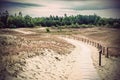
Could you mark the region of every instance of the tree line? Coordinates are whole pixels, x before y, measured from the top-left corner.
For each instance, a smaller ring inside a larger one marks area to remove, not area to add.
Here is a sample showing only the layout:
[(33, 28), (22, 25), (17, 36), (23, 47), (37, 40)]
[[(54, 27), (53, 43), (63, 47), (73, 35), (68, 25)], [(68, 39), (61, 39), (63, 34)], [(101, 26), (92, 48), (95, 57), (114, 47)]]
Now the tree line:
[(32, 18), (31, 16), (27, 15), (23, 16), (22, 12), (18, 12), (20, 13), (14, 15), (10, 15), (8, 11), (7, 11), (0, 13), (0, 28), (17, 28), (32, 27), (30, 28), (37, 26), (49, 27), (54, 26), (56, 27), (61, 26), (76, 27), (84, 27), (99, 26), (104, 26), (111, 27), (120, 28), (120, 19), (108, 18), (103, 18), (99, 16), (95, 15), (97, 14), (91, 15), (85, 15), (67, 16), (67, 14), (63, 14), (65, 15), (63, 17), (55, 16), (50, 15), (49, 17), (38, 17)]

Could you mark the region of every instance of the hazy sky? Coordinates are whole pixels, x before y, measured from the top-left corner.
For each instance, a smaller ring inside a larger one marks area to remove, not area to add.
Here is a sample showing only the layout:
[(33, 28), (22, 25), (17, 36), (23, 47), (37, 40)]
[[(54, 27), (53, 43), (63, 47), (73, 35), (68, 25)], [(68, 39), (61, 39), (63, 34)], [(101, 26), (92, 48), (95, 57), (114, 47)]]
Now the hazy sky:
[(94, 14), (94, 13), (102, 17), (115, 17), (120, 18), (119, 14), (120, 10), (119, 0), (18, 0), (20, 1), (16, 0), (2, 0), (4, 1), (0, 1), (0, 7), (1, 11), (8, 10), (11, 14), (18, 13), (20, 10), (24, 15), (29, 14), (31, 16), (36, 17), (41, 16), (39, 17), (44, 16), (55, 15), (62, 16), (66, 13), (68, 15), (78, 15), (76, 14), (89, 15)]

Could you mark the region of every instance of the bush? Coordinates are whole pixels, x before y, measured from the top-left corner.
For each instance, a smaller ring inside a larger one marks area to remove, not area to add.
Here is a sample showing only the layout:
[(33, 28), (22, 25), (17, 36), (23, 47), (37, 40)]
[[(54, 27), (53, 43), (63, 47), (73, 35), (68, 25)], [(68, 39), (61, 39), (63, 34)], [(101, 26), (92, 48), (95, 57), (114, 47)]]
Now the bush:
[(60, 25), (58, 28), (60, 32), (62, 31), (62, 27)]
[(113, 28), (120, 28), (120, 24), (118, 23), (114, 23), (113, 26)]
[(50, 31), (50, 29), (48, 28), (46, 28), (46, 32), (49, 33)]
[(82, 28), (91, 28), (96, 26), (94, 25), (89, 24), (85, 25), (87, 24), (83, 24), (79, 26)]
[(0, 22), (0, 28), (3, 28), (5, 26), (4, 23)]
[(73, 28), (79, 28), (80, 27), (79, 24), (75, 23), (77, 24), (71, 24), (70, 27)]
[(12, 24), (11, 23), (9, 27), (12, 28), (16, 28), (16, 25)]

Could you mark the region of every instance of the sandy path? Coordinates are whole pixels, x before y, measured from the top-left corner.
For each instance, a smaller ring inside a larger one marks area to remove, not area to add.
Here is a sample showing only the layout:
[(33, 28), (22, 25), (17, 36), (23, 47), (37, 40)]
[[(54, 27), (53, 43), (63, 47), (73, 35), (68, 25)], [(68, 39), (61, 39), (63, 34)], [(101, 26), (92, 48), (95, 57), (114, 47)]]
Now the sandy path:
[[(79, 41), (73, 40), (74, 39), (63, 38), (66, 40), (70, 43), (76, 46), (75, 50), (71, 53), (75, 59), (75, 61), (74, 65), (72, 69), (72, 74), (70, 74), (70, 76), (68, 80), (100, 80), (100, 78), (93, 65), (93, 62), (91, 58), (91, 52), (92, 52), (90, 47), (92, 46), (89, 46)], [(93, 48), (94, 50), (94, 51), (98, 49)]]
[(35, 32), (27, 31), (22, 30), (22, 28), (20, 29), (11, 29), (14, 31), (25, 34), (35, 34)]

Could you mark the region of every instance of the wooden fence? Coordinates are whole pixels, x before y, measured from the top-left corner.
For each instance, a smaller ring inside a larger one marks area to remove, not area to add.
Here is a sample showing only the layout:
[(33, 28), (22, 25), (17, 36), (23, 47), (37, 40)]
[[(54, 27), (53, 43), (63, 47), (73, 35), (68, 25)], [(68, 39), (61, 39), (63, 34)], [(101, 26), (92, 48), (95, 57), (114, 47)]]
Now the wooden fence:
[(109, 58), (109, 56), (115, 56), (115, 53), (117, 57), (119, 53), (119, 57), (120, 55), (120, 48), (114, 47), (108, 47), (105, 45), (104, 45), (97, 41), (87, 38), (83, 36), (79, 36), (71, 35), (69, 36), (63, 36), (66, 37), (70, 38), (81, 41), (89, 45), (93, 46), (97, 48), (99, 52), (99, 66), (101, 66), (101, 54), (106, 56), (106, 58)]

